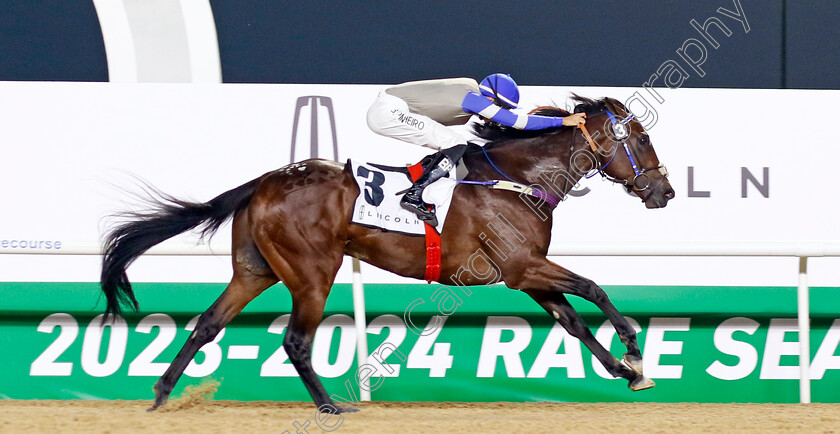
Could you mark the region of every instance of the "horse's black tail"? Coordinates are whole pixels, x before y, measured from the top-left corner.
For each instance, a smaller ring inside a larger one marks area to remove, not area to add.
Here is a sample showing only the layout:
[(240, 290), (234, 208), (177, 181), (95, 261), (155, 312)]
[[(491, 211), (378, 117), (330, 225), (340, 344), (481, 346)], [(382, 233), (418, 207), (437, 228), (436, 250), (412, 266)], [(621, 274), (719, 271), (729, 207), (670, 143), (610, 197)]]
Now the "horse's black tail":
[(100, 284), (106, 298), (107, 304), (103, 322), (121, 313), (121, 304), (131, 307), (136, 311), (139, 307), (126, 273), (127, 267), (148, 249), (176, 235), (201, 226), (202, 237), (210, 237), (228, 219), (247, 206), (261, 179), (257, 178), (232, 190), (226, 192), (205, 203), (194, 203), (180, 200), (154, 190), (151, 200), (153, 207), (150, 211), (122, 213), (118, 216), (126, 217), (129, 221), (114, 228), (105, 236)]

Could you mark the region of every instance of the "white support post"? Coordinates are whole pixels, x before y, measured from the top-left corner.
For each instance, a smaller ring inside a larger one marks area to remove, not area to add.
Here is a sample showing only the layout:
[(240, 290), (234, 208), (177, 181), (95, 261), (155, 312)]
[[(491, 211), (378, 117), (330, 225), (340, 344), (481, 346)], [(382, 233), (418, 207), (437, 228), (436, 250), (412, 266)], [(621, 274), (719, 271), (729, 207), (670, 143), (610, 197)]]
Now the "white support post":
[(807, 261), (808, 257), (804, 256), (799, 258), (799, 275), (797, 295), (798, 303), (798, 318), (800, 353), (800, 403), (811, 403), (810, 382), (810, 325), (809, 302), (809, 291), (807, 275)]
[[(355, 325), (357, 336), (357, 351), (358, 367), (357, 373), (361, 374), (360, 368), (367, 363), (368, 353), (366, 325), (366, 318), (364, 296), (364, 286), (362, 280), (360, 268), (360, 261), (355, 258), (352, 259), (353, 269), (353, 290), (354, 312)], [(358, 378), (360, 390), (360, 397), (361, 401), (371, 401), (371, 396), (369, 378), (363, 375)]]

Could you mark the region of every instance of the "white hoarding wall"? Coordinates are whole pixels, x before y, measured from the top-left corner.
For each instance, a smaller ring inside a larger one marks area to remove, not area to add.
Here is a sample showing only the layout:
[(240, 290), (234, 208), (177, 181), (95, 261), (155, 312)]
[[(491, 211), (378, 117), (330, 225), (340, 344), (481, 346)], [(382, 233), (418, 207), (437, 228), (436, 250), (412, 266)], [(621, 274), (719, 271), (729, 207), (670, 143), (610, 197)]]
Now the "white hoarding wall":
[[(0, 249), (20, 248), (23, 242), (66, 249), (76, 243), (97, 243), (113, 212), (137, 208), (139, 202), (127, 192), (140, 192), (139, 179), (177, 197), (204, 201), (275, 168), (313, 155), (342, 161), (351, 158), (394, 165), (414, 163), (429, 150), (375, 135), (366, 128), (365, 112), (382, 85), (215, 85), (69, 83), (0, 83)], [(619, 188), (597, 177), (581, 182), (577, 193), (554, 211), (553, 243), (616, 243), (723, 241), (840, 241), (840, 206), (832, 189), (836, 182), (832, 163), (840, 157), (840, 137), (833, 133), (833, 112), (822, 107), (840, 95), (839, 91), (657, 89), (659, 99), (643, 88), (604, 88), (523, 87), (522, 109), (549, 104), (566, 107), (570, 91), (591, 97), (610, 96), (626, 102), (647, 125), (660, 160), (667, 165), (677, 196), (665, 209), (651, 210)], [(796, 285), (796, 258), (745, 258), (581, 257), (556, 259), (563, 265), (603, 284), (690, 285)], [(99, 272), (97, 257), (0, 255), (0, 281), (97, 281)], [(230, 276), (229, 257), (142, 257), (129, 272), (134, 281), (226, 282)], [(818, 258), (810, 261), (812, 285), (838, 286), (840, 259)], [(419, 283), (365, 266), (365, 281)], [(212, 243), (223, 247), (230, 239), (229, 230), (222, 228)], [(349, 260), (337, 280), (350, 283)], [(195, 235), (181, 238), (195, 242)]]

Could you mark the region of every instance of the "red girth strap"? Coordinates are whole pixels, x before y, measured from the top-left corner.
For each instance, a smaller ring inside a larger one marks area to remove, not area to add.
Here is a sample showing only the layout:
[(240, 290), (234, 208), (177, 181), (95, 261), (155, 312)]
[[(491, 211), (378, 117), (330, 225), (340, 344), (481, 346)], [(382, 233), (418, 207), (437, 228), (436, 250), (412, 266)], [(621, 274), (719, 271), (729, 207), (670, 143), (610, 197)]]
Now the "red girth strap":
[[(424, 221), (426, 246), (426, 266), (424, 279), (430, 282), (439, 280), (441, 269), (441, 241), (439, 233), (430, 225)], [(415, 181), (423, 174), (423, 169), (420, 163), (407, 167), (412, 180)]]

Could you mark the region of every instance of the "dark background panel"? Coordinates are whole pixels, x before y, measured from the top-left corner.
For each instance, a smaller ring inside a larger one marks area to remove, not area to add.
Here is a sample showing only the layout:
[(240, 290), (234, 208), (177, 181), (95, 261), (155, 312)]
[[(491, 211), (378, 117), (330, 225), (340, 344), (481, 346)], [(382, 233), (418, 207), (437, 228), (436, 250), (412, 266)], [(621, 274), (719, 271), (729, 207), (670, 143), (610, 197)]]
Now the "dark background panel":
[(94, 6), (91, 1), (43, 0), (32, 1), (4, 0), (0, 2), (0, 81), (108, 81), (107, 63), (102, 35)]
[[(800, 88), (840, 89), (840, 1), (739, 0), (751, 28), (747, 33), (740, 23), (717, 12), (718, 8), (736, 9), (732, 0), (626, 2), (615, 0), (584, 2), (533, 1), (513, 3), (496, 0), (449, 2), (421, 2), (402, 0), (387, 2), (278, 2), (269, 0), (231, 1), (210, 0), (217, 27), (224, 82), (261, 83), (396, 83), (410, 80), (460, 76), (480, 78), (494, 71), (510, 72), (523, 85), (642, 86), (667, 60), (674, 60), (689, 73), (683, 87)], [(0, 80), (108, 81), (107, 63), (99, 24), (92, 2), (49, 0), (35, 2), (0, 0)], [(702, 42), (706, 51), (702, 77), (690, 68), (675, 52), (691, 37)], [(733, 33), (727, 37), (717, 29), (710, 30), (721, 46), (714, 50), (690, 24), (692, 18), (702, 23), (714, 15)]]
[(240, 2), (234, 8), (224, 1), (211, 1), (219, 35), (223, 75), (225, 82), (370, 83), (394, 83), (411, 80), (456, 76), (482, 77), (494, 71), (509, 71), (521, 84), (640, 86), (668, 59), (680, 60), (675, 51), (689, 38), (701, 38), (688, 22), (693, 18), (701, 23), (716, 15), (733, 32), (730, 37), (719, 35), (720, 49), (709, 48), (703, 79), (693, 74), (683, 85), (695, 87), (780, 87), (782, 0), (767, 1), (745, 0), (741, 2), (751, 30), (746, 34), (741, 24), (716, 12), (720, 6), (735, 10), (731, 1), (660, 2), (631, 3), (615, 0), (592, 2), (523, 2), (514, 4), (497, 0), (433, 3), (400, 0), (386, 3), (352, 3), (302, 2), (280, 8), (273, 2), (258, 1)]
[(794, 88), (840, 89), (840, 1), (816, 0), (807, 2), (786, 1), (787, 37), (786, 55), (787, 63), (787, 87)]

